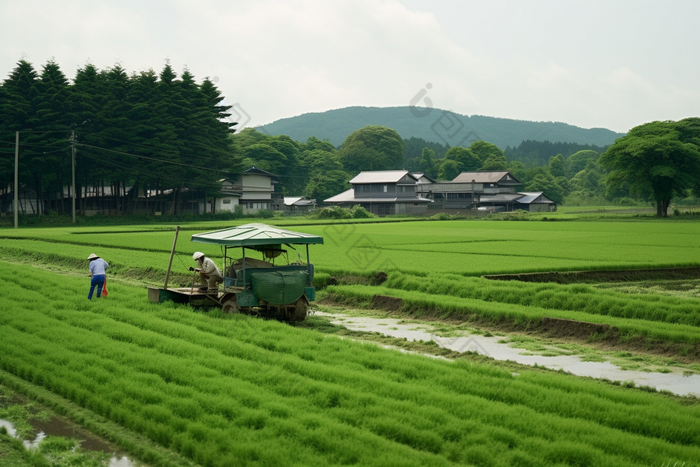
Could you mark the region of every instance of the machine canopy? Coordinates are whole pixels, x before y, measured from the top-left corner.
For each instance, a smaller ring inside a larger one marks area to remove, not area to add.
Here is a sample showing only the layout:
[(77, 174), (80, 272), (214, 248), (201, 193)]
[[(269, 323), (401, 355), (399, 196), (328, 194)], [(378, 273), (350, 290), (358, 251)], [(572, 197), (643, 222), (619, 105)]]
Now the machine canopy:
[(231, 247), (246, 247), (299, 244), (323, 244), (323, 238), (319, 236), (310, 234), (295, 232), (278, 228), (266, 224), (252, 223), (231, 228), (191, 235), (191, 241), (196, 242), (223, 245)]

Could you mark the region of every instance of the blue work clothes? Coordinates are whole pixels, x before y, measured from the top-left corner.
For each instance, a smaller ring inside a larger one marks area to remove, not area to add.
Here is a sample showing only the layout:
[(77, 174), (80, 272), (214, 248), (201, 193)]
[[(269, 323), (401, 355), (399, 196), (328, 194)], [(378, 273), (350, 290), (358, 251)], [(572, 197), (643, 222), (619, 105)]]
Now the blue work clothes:
[(106, 278), (106, 275), (103, 274), (99, 275), (93, 275), (91, 279), (91, 284), (89, 292), (88, 299), (91, 300), (95, 287), (97, 287), (97, 298), (100, 298), (102, 293)]
[(110, 266), (107, 262), (100, 258), (98, 258), (90, 261), (89, 267), (91, 278), (90, 290), (87, 298), (91, 301), (95, 287), (97, 287), (97, 298), (101, 297), (106, 278), (106, 270)]

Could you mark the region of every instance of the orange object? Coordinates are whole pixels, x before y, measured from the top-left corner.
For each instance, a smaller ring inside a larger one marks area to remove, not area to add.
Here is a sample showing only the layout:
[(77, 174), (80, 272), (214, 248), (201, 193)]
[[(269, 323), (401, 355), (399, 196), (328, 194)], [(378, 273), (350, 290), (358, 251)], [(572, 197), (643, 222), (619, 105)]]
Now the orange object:
[(106, 279), (105, 277), (105, 281), (101, 295), (103, 297), (107, 297), (108, 293)]

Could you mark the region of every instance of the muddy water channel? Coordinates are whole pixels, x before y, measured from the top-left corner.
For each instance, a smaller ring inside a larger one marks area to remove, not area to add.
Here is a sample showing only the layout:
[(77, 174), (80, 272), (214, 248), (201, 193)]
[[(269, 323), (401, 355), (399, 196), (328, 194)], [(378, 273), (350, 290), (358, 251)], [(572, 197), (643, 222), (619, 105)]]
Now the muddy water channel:
[[(30, 422), (36, 433), (34, 440), (23, 440), (25, 448), (30, 449), (36, 449), (41, 441), (48, 436), (58, 436), (76, 439), (80, 441), (80, 448), (84, 451), (101, 451), (112, 454), (109, 463), (109, 467), (136, 467), (140, 465), (133, 461), (129, 458), (117, 448), (104, 440), (70, 423), (59, 418), (54, 417), (47, 421), (31, 420)], [(17, 437), (17, 431), (13, 423), (6, 420), (0, 419), (0, 427), (5, 427), (10, 436)]]
[(575, 375), (609, 379), (613, 381), (634, 382), (636, 386), (646, 386), (669, 391), (678, 395), (689, 395), (700, 397), (700, 374), (685, 375), (677, 372), (664, 373), (624, 370), (608, 362), (594, 362), (582, 361), (581, 356), (571, 355), (544, 356), (513, 347), (506, 343), (501, 343), (504, 337), (475, 335), (455, 337), (440, 337), (429, 323), (406, 323), (399, 319), (349, 316), (342, 314), (331, 314), (316, 311), (316, 315), (330, 318), (332, 323), (354, 331), (377, 332), (390, 337), (405, 338), (410, 341), (433, 341), (441, 347), (458, 352), (475, 352), (499, 360), (508, 360), (527, 365), (537, 365), (556, 370), (562, 370)]

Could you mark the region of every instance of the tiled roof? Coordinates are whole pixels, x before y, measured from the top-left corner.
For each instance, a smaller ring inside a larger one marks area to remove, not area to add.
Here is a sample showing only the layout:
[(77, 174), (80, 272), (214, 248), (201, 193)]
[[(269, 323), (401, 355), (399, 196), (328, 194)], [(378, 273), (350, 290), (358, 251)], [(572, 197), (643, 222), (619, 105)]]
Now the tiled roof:
[(350, 189), (344, 192), (327, 199), (323, 202), (330, 203), (387, 203), (429, 203), (433, 200), (417, 196), (411, 197), (374, 198), (368, 197), (355, 198), (354, 193), (354, 189)]
[(352, 179), (349, 183), (354, 184), (390, 183), (395, 183), (397, 182), (407, 175), (409, 175), (414, 178), (407, 170), (390, 170), (388, 171), (370, 171), (362, 172)]
[(481, 203), (493, 203), (512, 202), (518, 200), (525, 195), (518, 193), (499, 193), (501, 194), (487, 195), (483, 195), (479, 198)]
[(457, 182), (468, 183), (473, 181), (477, 183), (496, 183), (500, 181), (509, 174), (511, 180), (506, 180), (506, 181), (519, 183), (520, 182), (507, 171), (481, 171), (479, 172), (463, 172), (454, 179), (453, 182)]
[(541, 203), (548, 204), (554, 204), (554, 202), (545, 196), (543, 196), (543, 192), (521, 192), (520, 194), (524, 195), (523, 197), (517, 200), (519, 203), (526, 204), (530, 204), (542, 195)]

